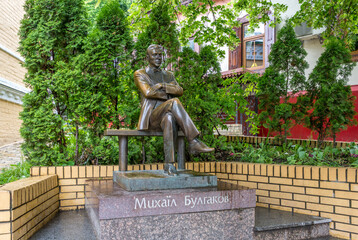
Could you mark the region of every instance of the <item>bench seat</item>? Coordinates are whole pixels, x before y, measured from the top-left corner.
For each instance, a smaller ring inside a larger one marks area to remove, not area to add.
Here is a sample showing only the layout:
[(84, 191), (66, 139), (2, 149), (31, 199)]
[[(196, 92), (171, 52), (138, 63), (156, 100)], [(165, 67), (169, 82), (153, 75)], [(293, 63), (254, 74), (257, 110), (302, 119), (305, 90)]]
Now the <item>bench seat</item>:
[[(163, 136), (163, 132), (157, 131), (143, 131), (127, 129), (107, 129), (104, 133), (105, 136), (117, 136), (119, 140), (119, 171), (127, 171), (128, 157), (128, 137), (147, 136)], [(178, 134), (177, 145), (177, 156), (178, 170), (185, 170), (185, 136), (183, 132), (179, 130)]]

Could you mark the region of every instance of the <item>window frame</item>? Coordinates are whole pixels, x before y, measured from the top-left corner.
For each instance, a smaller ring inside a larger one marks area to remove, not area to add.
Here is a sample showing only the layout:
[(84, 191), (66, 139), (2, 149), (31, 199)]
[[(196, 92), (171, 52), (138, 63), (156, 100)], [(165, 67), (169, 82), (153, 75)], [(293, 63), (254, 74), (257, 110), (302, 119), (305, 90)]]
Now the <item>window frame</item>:
[[(245, 68), (251, 70), (255, 70), (264, 69), (265, 67), (265, 54), (266, 49), (265, 28), (266, 23), (265, 25), (264, 23), (264, 27), (263, 29), (264, 33), (263, 34), (247, 37), (245, 39), (245, 26), (249, 26), (249, 22), (245, 22), (247, 23), (242, 24), (242, 40), (241, 38), (242, 44), (242, 48), (243, 46), (242, 52), (243, 68)], [(256, 40), (262, 38), (263, 40), (263, 56), (262, 54), (263, 59), (263, 63), (261, 66), (253, 67), (246, 67), (246, 44), (247, 42)]]

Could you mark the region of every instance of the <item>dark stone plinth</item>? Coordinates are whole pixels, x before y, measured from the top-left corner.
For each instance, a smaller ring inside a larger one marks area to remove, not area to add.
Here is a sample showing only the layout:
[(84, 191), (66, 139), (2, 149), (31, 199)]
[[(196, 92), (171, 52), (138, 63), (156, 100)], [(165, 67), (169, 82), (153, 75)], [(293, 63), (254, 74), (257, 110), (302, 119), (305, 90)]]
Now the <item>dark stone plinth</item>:
[(164, 170), (143, 170), (141, 171), (115, 171), (114, 173), (113, 180), (117, 183), (124, 189), (128, 191), (138, 191), (153, 190), (176, 189), (190, 188), (207, 187), (212, 187), (217, 186), (217, 177), (206, 173), (198, 173), (193, 171), (187, 170), (178, 171), (178, 175), (172, 176), (165, 174)]
[(255, 240), (267, 240), (286, 239), (290, 240), (311, 239), (321, 237), (325, 237), (329, 236), (329, 223), (332, 221), (329, 219), (320, 217), (289, 212), (277, 210), (257, 207), (256, 210), (255, 226), (254, 230), (255, 236)]
[(86, 192), (86, 207), (99, 239), (253, 239), (255, 196), (255, 190), (242, 187), (218, 181), (217, 187), (165, 190), (128, 192), (112, 181), (108, 180), (94, 181), (87, 181)]
[(254, 208), (240, 209), (221, 211), (202, 212), (183, 214), (177, 214), (141, 217), (104, 220), (100, 220), (101, 234), (100, 239), (151, 239), (155, 240), (159, 239), (163, 240), (168, 239), (172, 240), (195, 239), (199, 240), (206, 239), (228, 239), (226, 240), (243, 239), (248, 240), (253, 239)]

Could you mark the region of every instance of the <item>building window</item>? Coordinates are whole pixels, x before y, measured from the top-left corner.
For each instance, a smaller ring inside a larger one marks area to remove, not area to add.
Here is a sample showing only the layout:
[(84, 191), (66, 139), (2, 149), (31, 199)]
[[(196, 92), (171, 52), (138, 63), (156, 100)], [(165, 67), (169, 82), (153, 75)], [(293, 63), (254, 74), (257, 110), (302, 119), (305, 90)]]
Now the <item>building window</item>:
[(264, 67), (265, 51), (265, 47), (264, 49), (265, 43), (264, 41), (265, 37), (265, 28), (264, 24), (260, 24), (259, 28), (256, 29), (252, 32), (248, 31), (250, 25), (246, 24), (243, 27), (243, 40), (244, 52), (243, 50), (244, 57), (243, 55), (244, 62), (243, 66), (247, 68), (260, 68)]
[(193, 50), (194, 52), (195, 50), (195, 46), (194, 39), (190, 39), (187, 45), (187, 46)]
[(237, 37), (240, 38), (241, 42), (234, 50), (229, 50), (229, 59), (228, 70), (233, 70), (241, 68), (247, 68), (251, 70), (258, 70), (260, 71), (268, 66), (268, 61), (267, 57), (274, 39), (273, 37), (274, 33), (274, 28), (269, 27), (269, 23), (265, 24), (261, 23), (258, 28), (254, 29), (254, 31), (249, 31), (249, 23), (245, 18), (245, 22), (241, 25), (243, 26), (236, 29), (235, 28)]

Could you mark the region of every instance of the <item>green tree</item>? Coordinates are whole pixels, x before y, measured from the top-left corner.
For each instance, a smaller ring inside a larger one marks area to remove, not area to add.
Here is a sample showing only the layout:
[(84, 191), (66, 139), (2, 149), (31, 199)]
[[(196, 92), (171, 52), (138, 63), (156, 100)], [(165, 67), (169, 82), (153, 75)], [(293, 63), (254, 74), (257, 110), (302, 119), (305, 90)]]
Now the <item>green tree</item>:
[(184, 90), (184, 93), (181, 100), (187, 111), (203, 136), (212, 136), (215, 128), (222, 123), (216, 115), (222, 111), (222, 101), (220, 89), (218, 87), (221, 83), (220, 65), (219, 63), (217, 54), (213, 48), (209, 46), (206, 46), (201, 49), (200, 53), (196, 53), (190, 48), (184, 47), (182, 52), (180, 52), (180, 58), (178, 66), (178, 71), (175, 72), (177, 80)]
[[(89, 19), (92, 23), (94, 25), (98, 14), (100, 10), (104, 5), (113, 0), (107, 0), (103, 1), (99, 0), (86, 0), (85, 3)], [(127, 14), (128, 14), (128, 11), (132, 2), (132, 0), (118, 0), (119, 3), (122, 10)]]
[(180, 44), (179, 44), (177, 27), (173, 20), (169, 14), (170, 6), (167, 0), (162, 0), (155, 3), (149, 17), (149, 24), (145, 27), (143, 32), (139, 32), (138, 39), (135, 46), (136, 52), (136, 68), (142, 68), (147, 64), (146, 59), (146, 51), (150, 44), (158, 44), (164, 47), (166, 51), (166, 56), (165, 61), (162, 66), (165, 68), (169, 64), (173, 63), (177, 60)]
[(307, 54), (300, 41), (296, 37), (294, 30), (291, 24), (287, 22), (284, 27), (282, 27), (278, 33), (276, 42), (273, 44), (269, 59), (270, 66), (266, 70), (262, 77), (259, 78), (258, 85), (258, 97), (260, 102), (259, 107), (261, 111), (259, 118), (264, 123), (264, 127), (269, 128), (269, 134), (276, 131), (285, 144), (286, 143), (290, 128), (303, 117), (302, 112), (298, 111), (298, 103), (289, 102), (295, 94), (305, 89), (305, 71), (308, 67), (308, 63), (304, 60)]
[(237, 37), (233, 27), (237, 27), (239, 23), (237, 19), (240, 14), (244, 12), (249, 12), (250, 22), (254, 28), (260, 22), (267, 22), (269, 18), (268, 14), (271, 10), (274, 14), (276, 20), (271, 23), (274, 25), (281, 20), (280, 14), (288, 8), (283, 4), (274, 4), (269, 0), (256, 0), (252, 1), (242, 0), (236, 1), (233, 6), (230, 4), (217, 4), (212, 0), (203, 1), (199, 0), (194, 0), (187, 4), (182, 4), (182, 1), (172, 0), (140, 0), (133, 2), (129, 10), (130, 14), (130, 19), (132, 32), (136, 34), (142, 32), (151, 22), (149, 13), (156, 8), (156, 5), (161, 5), (163, 1), (168, 9), (168, 14), (172, 22), (176, 22), (177, 28), (180, 29), (179, 34), (179, 39), (182, 45), (186, 45), (189, 39), (193, 37), (199, 45), (209, 43), (215, 47), (221, 57), (225, 53), (219, 49), (220, 46), (236, 46), (240, 40)]
[(351, 62), (351, 56), (349, 51), (345, 46), (344, 42), (331, 36), (325, 43), (325, 50), (319, 58), (315, 67), (309, 77), (306, 96), (311, 104), (311, 108), (306, 118), (306, 126), (318, 133), (318, 143), (320, 147), (327, 136), (332, 136), (335, 144), (337, 133), (348, 126), (356, 124), (354, 107), (355, 97), (352, 95), (350, 86), (346, 86), (353, 68), (356, 64)]
[(133, 47), (133, 41), (129, 31), (128, 24), (125, 14), (118, 1), (108, 1), (99, 11), (94, 29), (88, 36), (85, 47), (86, 52), (78, 58), (76, 63), (77, 67), (78, 82), (78, 86), (82, 91), (72, 99), (72, 103), (77, 106), (76, 113), (76, 119), (79, 119), (84, 128), (88, 130), (90, 146), (86, 146), (86, 150), (90, 153), (101, 152), (96, 150), (97, 146), (102, 148), (101, 141), (106, 145), (106, 139), (103, 139), (104, 130), (109, 127), (117, 129), (124, 127), (134, 127), (139, 114), (139, 102), (138, 97), (133, 80), (133, 71), (131, 67)]
[(225, 99), (222, 101), (226, 103), (223, 106), (223, 112), (228, 115), (228, 119), (232, 119), (236, 116), (237, 112), (243, 113), (245, 116), (250, 130), (248, 131), (253, 135), (258, 134), (258, 117), (257, 113), (254, 109), (250, 109), (249, 104), (249, 98), (257, 94), (257, 85), (259, 77), (259, 74), (255, 73), (247, 72), (244, 75), (236, 78), (229, 78), (224, 80), (222, 84), (223, 88), (222, 97)]
[[(206, 143), (214, 144), (215, 140), (213, 134), (215, 129), (219, 126), (223, 127), (224, 120), (218, 117), (218, 113), (225, 112), (229, 118), (236, 114), (237, 106), (237, 100), (240, 101), (239, 106), (242, 111), (250, 114), (250, 121), (254, 118), (252, 112), (247, 109), (247, 101), (243, 95), (245, 91), (237, 93), (242, 90), (241, 85), (237, 85), (237, 80), (222, 82), (219, 60), (219, 54), (214, 44), (200, 48), (200, 53), (195, 53), (192, 49), (185, 47), (179, 53), (179, 44), (178, 37), (180, 34), (177, 30), (177, 25), (173, 22), (174, 18), (172, 5), (169, 0), (163, 0), (161, 1), (155, 1), (152, 5), (152, 10), (148, 19), (148, 23), (144, 29), (139, 35), (136, 45), (136, 55), (137, 67), (144, 67), (146, 63), (145, 58), (146, 50), (149, 45), (153, 43), (163, 45), (169, 58), (163, 65), (167, 67), (170, 63), (173, 69), (177, 80), (184, 89), (184, 94), (181, 100), (186, 109), (201, 132)], [(206, 42), (199, 35), (195, 35), (195, 42)], [(187, 6), (193, 11), (199, 7), (195, 3)], [(254, 126), (252, 131), (257, 131)], [(146, 150), (150, 147), (146, 145)]]
[[(184, 47), (182, 52), (180, 52), (178, 65), (176, 67), (177, 71), (175, 73), (177, 80), (184, 90), (184, 94), (180, 99), (203, 137), (205, 142), (221, 151), (221, 145), (220, 141), (216, 141), (214, 134), (219, 127), (224, 128), (224, 123), (229, 119), (236, 115), (237, 110), (245, 113), (251, 121), (252, 132), (257, 131), (255, 119), (255, 113), (248, 108), (248, 103), (246, 98), (253, 92), (254, 82), (253, 76), (244, 78), (246, 80), (238, 79), (226, 79), (224, 82), (221, 76), (221, 72), (218, 54), (214, 47), (209, 45), (201, 48), (200, 53), (196, 53), (190, 47)], [(222, 120), (219, 116), (220, 113), (224, 113), (228, 116)], [(210, 157), (208, 154), (200, 157)]]
[(69, 98), (77, 89), (72, 88), (76, 79), (64, 77), (73, 66), (71, 61), (83, 51), (83, 40), (87, 32), (86, 12), (82, 0), (27, 0), (24, 6), (25, 14), (20, 27), (20, 44), (19, 51), (25, 58), (25, 65), (27, 72), (24, 82), (33, 90), (23, 97), (23, 111), (20, 115), (23, 122), (21, 129), (21, 134), (25, 141), (22, 147), (24, 153), (32, 163), (49, 165), (62, 163), (70, 160), (71, 153), (67, 150), (66, 130), (68, 123), (68, 117), (70, 110)]
[(307, 25), (316, 29), (325, 28), (323, 33), (323, 37), (327, 38), (331, 36), (334, 36), (343, 40), (347, 43), (353, 44), (353, 39), (358, 33), (358, 7), (357, 9), (358, 1), (356, 0), (309, 0), (299, 0), (300, 6), (300, 10), (296, 12), (292, 19), (295, 23), (299, 24), (303, 22), (307, 22)]

